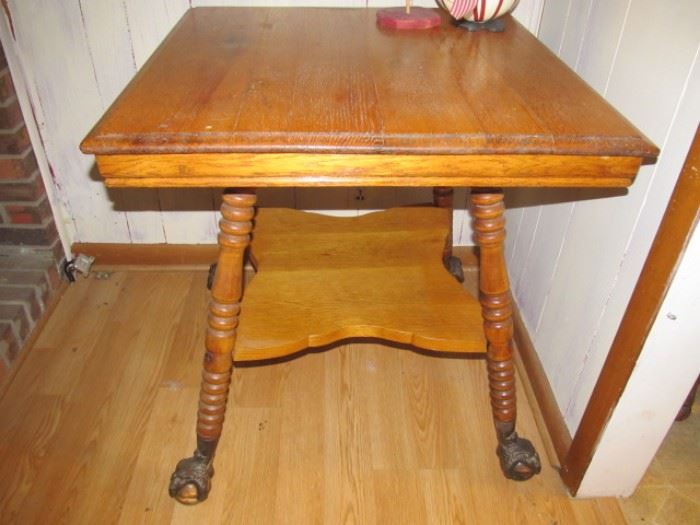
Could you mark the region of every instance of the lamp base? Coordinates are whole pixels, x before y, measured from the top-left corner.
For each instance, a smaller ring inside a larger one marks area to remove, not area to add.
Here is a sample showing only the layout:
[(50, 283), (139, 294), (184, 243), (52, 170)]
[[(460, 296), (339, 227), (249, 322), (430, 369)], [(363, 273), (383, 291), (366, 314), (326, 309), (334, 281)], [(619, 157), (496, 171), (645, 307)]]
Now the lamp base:
[(505, 22), (501, 18), (497, 18), (484, 22), (462, 21), (456, 25), (460, 27), (465, 29), (470, 32), (474, 32), (478, 31), (487, 30), (490, 32), (503, 32), (505, 28)]
[(413, 7), (409, 14), (404, 7), (390, 8), (382, 9), (377, 12), (377, 25), (381, 28), (407, 30), (420, 29), (428, 29), (440, 26), (441, 22), (441, 18), (436, 10), (417, 7)]

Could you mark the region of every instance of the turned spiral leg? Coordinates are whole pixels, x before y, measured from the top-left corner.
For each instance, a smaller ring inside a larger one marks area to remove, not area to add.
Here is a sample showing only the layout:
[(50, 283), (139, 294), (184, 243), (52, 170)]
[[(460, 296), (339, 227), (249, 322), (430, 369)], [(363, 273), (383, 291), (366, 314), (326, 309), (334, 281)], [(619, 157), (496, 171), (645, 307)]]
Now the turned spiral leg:
[(453, 200), (454, 190), (450, 187), (433, 187), (433, 200), (434, 206), (449, 209), (449, 219), (448, 234), (446, 238), (445, 246), (443, 252), (443, 263), (448, 271), (460, 282), (464, 282), (464, 276), (462, 262), (458, 257), (454, 256), (452, 252), (453, 242)]
[(487, 341), (487, 355), (489, 386), (492, 411), (499, 443), (497, 450), (505, 475), (511, 479), (526, 480), (540, 471), (540, 460), (530, 441), (519, 437), (515, 431), (516, 413), (516, 399), (514, 369), (512, 357), (512, 342), (513, 328), (511, 299), (504, 255), (505, 225), (503, 195), (501, 190), (477, 190), (471, 196), (475, 235), (480, 249), (480, 300), (484, 322), (484, 330)]
[(245, 249), (249, 245), (256, 198), (254, 193), (225, 193), (221, 209), (220, 232), (218, 238), (220, 251), (211, 291), (203, 368), (196, 428), (197, 446), (193, 456), (180, 461), (171, 478), (169, 493), (182, 503), (193, 504), (204, 500), (208, 496), (213, 469), (213, 458), (222, 430), (232, 369), (232, 362), (242, 289), (243, 264)]

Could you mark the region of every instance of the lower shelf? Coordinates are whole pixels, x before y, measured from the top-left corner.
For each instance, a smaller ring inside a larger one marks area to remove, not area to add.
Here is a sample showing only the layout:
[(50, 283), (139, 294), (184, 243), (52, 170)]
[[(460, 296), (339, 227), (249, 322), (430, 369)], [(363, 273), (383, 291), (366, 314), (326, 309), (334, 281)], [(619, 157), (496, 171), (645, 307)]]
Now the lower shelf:
[(374, 337), (436, 351), (484, 353), (485, 349), (480, 306), (442, 266), (442, 253), (448, 230), (448, 210), (432, 207), (394, 208), (394, 209), (351, 218), (338, 218), (285, 209), (259, 209), (256, 219), (251, 252), (258, 272), (245, 289), (234, 356), (237, 362), (282, 357), (310, 347), (322, 346), (350, 337)]

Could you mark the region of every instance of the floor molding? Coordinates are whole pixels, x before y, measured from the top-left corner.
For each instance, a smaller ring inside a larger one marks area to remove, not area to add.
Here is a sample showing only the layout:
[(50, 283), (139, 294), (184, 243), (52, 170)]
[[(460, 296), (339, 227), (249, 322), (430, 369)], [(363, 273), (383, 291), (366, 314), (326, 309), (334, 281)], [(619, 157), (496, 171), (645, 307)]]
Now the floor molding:
[(516, 355), (516, 364), (521, 370), (521, 377), (526, 378), (534, 398), (532, 405), (537, 407), (540, 413), (536, 415), (541, 434), (549, 436), (555, 457), (549, 454), (551, 460), (557, 459), (559, 466), (563, 465), (572, 443), (572, 438), (559, 407), (548, 379), (516, 304), (513, 306), (514, 340), (517, 348)]
[[(214, 244), (139, 244), (117, 243), (75, 243), (70, 247), (73, 254), (80, 253), (95, 257), (95, 265), (156, 266), (185, 266), (189, 267), (198, 266), (207, 268), (218, 258), (218, 246)], [(475, 246), (458, 246), (453, 249), (455, 255), (461, 258), (464, 266), (478, 266), (478, 261)]]
[(101, 266), (105, 265), (174, 266), (201, 266), (206, 269), (218, 258), (218, 246), (214, 244), (143, 244), (99, 243), (74, 243), (71, 248), (73, 254), (80, 253), (95, 257), (95, 265)]

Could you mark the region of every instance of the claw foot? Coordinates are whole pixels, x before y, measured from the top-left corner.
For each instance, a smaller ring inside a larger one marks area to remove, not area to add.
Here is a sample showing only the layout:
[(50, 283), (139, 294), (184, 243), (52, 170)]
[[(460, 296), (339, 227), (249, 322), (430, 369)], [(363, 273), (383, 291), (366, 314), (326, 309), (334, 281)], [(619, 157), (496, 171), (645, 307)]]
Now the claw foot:
[(541, 466), (540, 459), (534, 447), (530, 441), (524, 438), (520, 438), (514, 431), (510, 436), (504, 438), (497, 448), (497, 453), (500, 459), (502, 469), (506, 477), (518, 481), (525, 481), (541, 471)]
[(205, 500), (207, 498), (211, 485), (211, 478), (214, 472), (211, 463), (208, 458), (195, 452), (195, 456), (179, 461), (174, 472), (171, 477), (169, 488), (169, 495), (173, 497), (183, 504), (192, 505)]
[(446, 258), (444, 262), (446, 268), (453, 277), (460, 283), (464, 282), (464, 274), (463, 269), (462, 262), (457, 256), (451, 256)]

